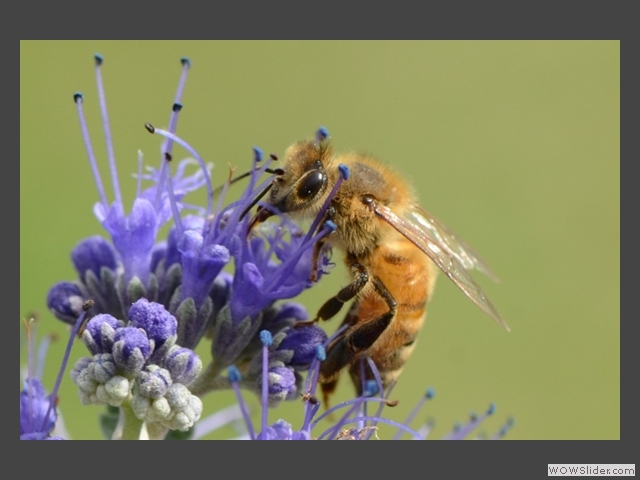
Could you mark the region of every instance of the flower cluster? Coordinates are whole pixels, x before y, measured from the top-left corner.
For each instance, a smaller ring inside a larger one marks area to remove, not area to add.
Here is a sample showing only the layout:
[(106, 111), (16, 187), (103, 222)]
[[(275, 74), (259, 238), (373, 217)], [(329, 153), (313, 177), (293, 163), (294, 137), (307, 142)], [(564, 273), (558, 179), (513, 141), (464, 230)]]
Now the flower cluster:
[[(84, 404), (104, 404), (131, 409), (137, 419), (173, 430), (189, 430), (201, 414), (201, 396), (213, 390), (231, 387), (224, 372), (232, 364), (242, 371), (244, 387), (260, 393), (260, 330), (273, 336), (273, 353), (268, 377), (272, 379), (270, 404), (294, 397), (301, 391), (302, 375), (314, 357), (308, 353), (327, 339), (323, 330), (313, 325), (298, 330), (294, 325), (309, 318), (302, 305), (280, 301), (293, 298), (310, 286), (311, 270), (319, 279), (329, 264), (328, 249), (322, 250), (319, 261), (313, 262), (314, 244), (331, 231), (331, 224), (312, 235), (303, 235), (300, 227), (287, 218), (252, 226), (249, 209), (271, 180), (258, 181), (273, 159), (263, 160), (261, 151), (255, 147), (248, 185), (239, 199), (224, 206), (228, 178), (215, 208), (210, 166), (175, 131), (182, 106), (180, 102), (190, 62), (182, 59), (183, 70), (171, 111), (168, 131), (146, 125), (150, 132), (163, 137), (160, 166), (139, 174), (136, 197), (127, 213), (118, 184), (102, 79), (102, 56), (95, 55), (97, 82), (115, 201), (109, 203), (99, 172), (84, 115), (82, 93), (73, 95), (99, 198), (93, 212), (111, 239), (96, 236), (85, 239), (74, 248), (71, 257), (79, 279), (56, 283), (48, 293), (47, 303), (56, 318), (74, 324), (88, 298), (95, 303), (82, 338), (92, 356), (80, 359), (71, 372)], [(204, 337), (211, 338), (211, 361), (205, 368), (193, 350)], [(186, 195), (200, 188), (206, 188), (208, 201), (205, 208), (185, 203)], [(182, 145), (193, 157), (179, 162), (176, 173), (171, 171), (173, 145)], [(172, 221), (166, 240), (157, 238), (162, 226)], [(195, 173), (186, 174), (192, 164), (196, 165)], [(143, 190), (142, 181), (152, 184)]]
[(108, 314), (99, 314), (89, 320), (82, 334), (83, 341), (93, 356), (80, 358), (71, 372), (71, 377), (78, 386), (81, 402), (86, 405), (95, 404), (121, 407), (126, 402), (137, 418), (149, 424), (157, 424), (169, 430), (189, 430), (202, 413), (202, 401), (186, 388), (197, 376), (202, 368), (201, 359), (191, 350), (177, 345), (177, 319), (159, 304), (141, 298), (131, 306), (128, 313), (129, 319), (127, 325)]
[[(54, 407), (55, 393), (48, 395), (40, 378), (42, 373), (44, 355), (39, 356), (38, 366), (34, 355), (37, 350), (35, 342), (36, 336), (32, 328), (32, 322), (26, 322), (29, 356), (26, 377), (23, 382), (24, 386), (20, 393), (20, 440), (36, 440), (61, 439), (61, 437), (50, 435), (56, 425), (58, 419), (57, 412)], [(41, 351), (46, 352), (51, 339), (47, 336), (41, 343)]]
[(36, 347), (35, 319), (25, 320), (27, 335), (28, 365), (26, 375), (21, 374), (24, 378), (24, 387), (20, 394), (20, 439), (25, 440), (58, 440), (63, 438), (52, 434), (53, 429), (65, 431), (56, 409), (57, 399), (57, 392), (60, 386), (68, 361), (74, 338), (78, 333), (85, 320), (86, 312), (93, 306), (93, 302), (89, 301), (83, 305), (82, 311), (73, 327), (52, 393), (48, 395), (41, 380), (46, 354), (52, 337), (46, 337), (40, 344), (39, 348)]
[[(146, 125), (148, 131), (162, 138), (160, 167), (142, 170), (143, 156), (138, 154), (139, 169), (136, 196), (128, 212), (122, 200), (111, 139), (102, 75), (103, 57), (95, 55), (98, 92), (114, 200), (109, 203), (84, 117), (82, 93), (73, 95), (99, 199), (92, 210), (109, 237), (95, 236), (80, 241), (70, 255), (78, 275), (76, 280), (56, 283), (46, 297), (49, 310), (59, 319), (73, 326), (66, 359), (75, 334), (80, 336), (90, 355), (79, 359), (70, 372), (83, 404), (107, 405), (119, 409), (119, 421), (111, 438), (165, 438), (170, 431), (188, 431), (195, 438), (240, 415), (245, 421), (247, 439), (308, 439), (313, 438), (372, 439), (380, 422), (389, 423), (419, 439), (426, 434), (381, 417), (382, 408), (390, 403), (375, 381), (359, 397), (335, 407), (316, 417), (320, 404), (315, 398), (319, 367), (329, 340), (323, 330), (308, 322), (308, 313), (300, 304), (289, 302), (325, 274), (331, 265), (329, 248), (314, 249), (336, 227), (330, 222), (315, 222), (307, 233), (285, 216), (274, 215), (275, 221), (257, 223), (250, 213), (272, 180), (260, 180), (275, 157), (264, 159), (260, 149), (254, 148), (250, 172), (234, 179), (230, 171), (214, 190), (210, 167), (193, 148), (175, 133), (190, 61), (182, 58), (182, 72), (166, 130)], [(60, 381), (48, 397), (37, 375), (30, 371), (21, 395), (21, 438), (50, 438), (57, 416), (54, 400)], [(237, 394), (238, 408), (201, 421), (202, 396), (219, 389), (233, 389)], [(284, 400), (304, 398), (304, 422), (298, 430), (282, 420), (268, 426), (266, 412)], [(263, 415), (259, 433), (253, 426), (239, 388), (254, 392), (261, 400)], [(228, 187), (239, 178), (248, 177), (247, 185), (239, 199), (225, 204)], [(312, 435), (312, 430), (326, 415), (343, 411), (341, 419), (329, 430)], [(207, 204), (203, 207), (186, 202), (189, 193), (206, 188)], [(179, 162), (173, 173), (173, 146), (178, 144), (192, 156)], [(204, 364), (194, 350), (203, 340), (210, 342), (210, 358)], [(480, 415), (449, 438), (462, 438), (485, 417)], [(327, 137), (323, 127), (317, 133), (317, 142)], [(341, 166), (341, 181), (348, 179), (348, 170)], [(169, 223), (166, 240), (158, 236)], [(367, 413), (370, 404), (378, 405), (376, 413)]]

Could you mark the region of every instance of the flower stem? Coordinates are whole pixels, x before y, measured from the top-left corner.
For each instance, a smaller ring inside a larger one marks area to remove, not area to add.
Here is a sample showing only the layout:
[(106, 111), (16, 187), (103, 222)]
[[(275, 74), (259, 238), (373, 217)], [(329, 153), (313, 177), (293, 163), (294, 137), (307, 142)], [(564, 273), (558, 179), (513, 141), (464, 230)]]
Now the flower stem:
[(188, 387), (192, 394), (201, 397), (210, 392), (216, 390), (230, 388), (230, 384), (227, 378), (220, 375), (224, 368), (220, 363), (213, 360), (207, 367)]
[(121, 440), (139, 440), (143, 425), (143, 421), (136, 417), (129, 403), (125, 402), (120, 408), (120, 412), (122, 424)]
[(164, 440), (170, 430), (157, 423), (153, 422), (151, 423), (147, 423), (148, 436), (150, 440)]

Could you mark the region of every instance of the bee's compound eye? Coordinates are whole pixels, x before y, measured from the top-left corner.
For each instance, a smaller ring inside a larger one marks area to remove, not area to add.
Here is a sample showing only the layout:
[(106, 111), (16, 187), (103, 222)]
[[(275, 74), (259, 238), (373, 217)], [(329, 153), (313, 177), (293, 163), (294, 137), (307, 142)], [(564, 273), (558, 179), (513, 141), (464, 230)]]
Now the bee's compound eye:
[(325, 172), (318, 170), (314, 170), (307, 173), (299, 182), (296, 190), (298, 197), (302, 200), (310, 199), (316, 196), (326, 183), (326, 176)]

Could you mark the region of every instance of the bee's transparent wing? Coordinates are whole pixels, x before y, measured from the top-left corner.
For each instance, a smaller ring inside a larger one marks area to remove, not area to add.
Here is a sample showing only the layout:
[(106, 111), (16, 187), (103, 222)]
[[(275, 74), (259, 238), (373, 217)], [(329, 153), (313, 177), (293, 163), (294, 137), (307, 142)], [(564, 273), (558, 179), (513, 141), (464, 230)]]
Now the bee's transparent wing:
[(481, 257), (468, 245), (454, 234), (449, 228), (428, 212), (418, 205), (413, 205), (404, 215), (405, 219), (412, 223), (419, 225), (421, 229), (429, 232), (432, 238), (440, 244), (459, 260), (466, 270), (476, 269), (480, 271), (496, 282), (499, 281), (497, 276)]
[(416, 204), (401, 216), (400, 216), (384, 205), (376, 205), (375, 213), (424, 252), (474, 303), (506, 330), (511, 331), (507, 325), (486, 295), (469, 274), (469, 270), (478, 269), (495, 279), (493, 272), (466, 244), (455, 236), (450, 230)]

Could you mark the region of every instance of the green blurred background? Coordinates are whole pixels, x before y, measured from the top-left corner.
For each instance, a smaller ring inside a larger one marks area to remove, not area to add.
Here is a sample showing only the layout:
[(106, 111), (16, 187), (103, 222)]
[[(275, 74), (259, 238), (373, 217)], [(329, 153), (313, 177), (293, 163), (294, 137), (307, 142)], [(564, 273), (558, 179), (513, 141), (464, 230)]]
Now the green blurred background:
[[(214, 183), (221, 183), (227, 162), (245, 168), (251, 161), (253, 145), (280, 155), (291, 142), (311, 136), (319, 125), (328, 127), (337, 151), (367, 150), (411, 178), (423, 205), (474, 247), (498, 273), (500, 284), (477, 277), (513, 331), (502, 331), (442, 275), (416, 350), (392, 396), (401, 402), (388, 416), (401, 421), (429, 385), (438, 393), (422, 414), (437, 420), (433, 436), (438, 438), (472, 410), (479, 412), (495, 401), (498, 412), (482, 426), (491, 434), (512, 414), (516, 422), (509, 439), (616, 439), (620, 437), (619, 182), (620, 44), (616, 41), (539, 41), (177, 42), (21, 42), (20, 137), (20, 313), (41, 312), (40, 334), (65, 330), (46, 310), (45, 299), (49, 287), (57, 281), (75, 279), (69, 252), (80, 239), (103, 231), (91, 213), (97, 194), (87, 161), (72, 96), (78, 89), (84, 93), (86, 114), (98, 159), (107, 179), (106, 157), (95, 85), (93, 54), (99, 51), (105, 58), (103, 74), (122, 189), (127, 202), (133, 198), (138, 148), (145, 152), (147, 164), (158, 164), (160, 139), (145, 132), (144, 122), (166, 127), (180, 71), (180, 56), (192, 59), (178, 131), (206, 159), (222, 167), (214, 173)], [(67, 374), (60, 393), (60, 407), (73, 438), (101, 438), (96, 419), (99, 407), (82, 407)], [(341, 266), (300, 299), (313, 312), (348, 279)], [(45, 385), (50, 389), (63, 351), (63, 335), (48, 356)], [(298, 426), (303, 415), (299, 401), (271, 413), (272, 422), (281, 416)], [(234, 401), (226, 392), (205, 397), (206, 412), (212, 412)], [(351, 386), (344, 380), (336, 396), (341, 399), (351, 396)], [(82, 344), (75, 343), (72, 360), (86, 354)], [(257, 406), (254, 396), (246, 394), (252, 406)], [(331, 332), (339, 321), (325, 324)]]

